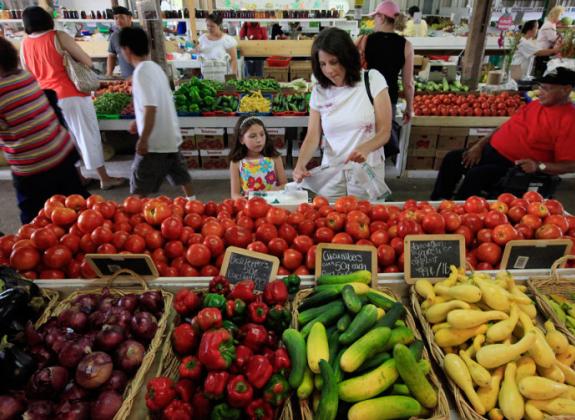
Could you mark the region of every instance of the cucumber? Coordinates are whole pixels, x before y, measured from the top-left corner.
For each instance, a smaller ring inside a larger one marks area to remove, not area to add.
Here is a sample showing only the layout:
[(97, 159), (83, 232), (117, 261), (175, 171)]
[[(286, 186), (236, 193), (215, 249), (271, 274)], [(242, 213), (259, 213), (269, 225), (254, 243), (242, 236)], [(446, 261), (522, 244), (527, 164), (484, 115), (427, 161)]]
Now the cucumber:
[(336, 418), (338, 410), (338, 385), (335, 379), (334, 373), (328, 361), (324, 360), (320, 360), (319, 365), (323, 382), (321, 397), (318, 408), (314, 416), (314, 420), (333, 420)]
[(416, 341), (412, 343), (409, 347), (409, 348), (416, 360), (417, 362), (421, 359), (423, 351), (424, 345), (422, 341), (420, 340), (416, 340)]
[(343, 371), (348, 372), (353, 372), (359, 368), (365, 361), (370, 359), (374, 355), (383, 351), (384, 348), (391, 335), (391, 330), (386, 327), (381, 327), (379, 328), (374, 328), (358, 339), (343, 353), (340, 364)]
[(371, 370), (379, 366), (386, 361), (392, 358), (390, 354), (386, 352), (381, 352), (376, 354), (372, 357), (364, 362), (355, 372), (363, 372)]
[(400, 319), (399, 319), (394, 323), (394, 327), (406, 327), (406, 324), (404, 320)]
[(377, 321), (376, 326), (379, 327), (387, 327), (392, 328), (397, 320), (404, 315), (405, 311), (404, 306), (399, 302), (395, 302), (392, 306), (386, 313), (383, 318)]
[(319, 362), (323, 359), (329, 361), (329, 352), (327, 336), (325, 326), (320, 322), (316, 322), (312, 327), (307, 340), (307, 357), (308, 365), (312, 372), (316, 374), (320, 373)]
[(323, 380), (321, 375), (316, 374), (315, 376), (314, 374), (314, 388), (319, 391), (321, 391), (323, 387)]
[(419, 368), (422, 372), (424, 375), (428, 375), (431, 371), (431, 364), (429, 360), (425, 359), (421, 359), (418, 363)]
[(345, 313), (337, 322), (337, 327), (338, 331), (343, 332), (346, 330), (351, 322), (351, 316), (347, 313)]
[(349, 344), (355, 341), (375, 324), (377, 319), (377, 310), (375, 306), (370, 304), (364, 306), (354, 318), (344, 333), (340, 334), (339, 340), (340, 344)]
[(328, 331), (328, 338), (329, 356), (329, 360), (332, 361), (336, 358), (339, 351), (339, 342), (338, 340), (340, 332), (334, 326), (333, 331)]
[(340, 382), (338, 386), (339, 398), (344, 401), (349, 402), (355, 402), (364, 400), (375, 397), (393, 385), (399, 376), (396, 368), (394, 359), (389, 359), (377, 368), (367, 373)]
[(287, 328), (282, 335), (282, 340), (286, 347), (290, 357), (291, 363), (291, 368), (288, 380), (290, 386), (294, 389), (298, 388), (301, 384), (303, 380), (306, 366), (307, 366), (306, 351), (306, 343), (301, 333), (293, 328)]
[(321, 401), (321, 392), (315, 390), (313, 394), (312, 402), (313, 412), (316, 413), (318, 409), (320, 401)]
[(344, 374), (341, 368), (341, 360), (342, 356), (345, 351), (345, 349), (341, 349), (338, 354), (335, 360), (331, 363), (334, 373), (335, 379), (337, 383), (341, 382), (343, 380)]
[(317, 285), (340, 284), (345, 284), (349, 283), (356, 282), (362, 283), (367, 285), (371, 283), (372, 275), (370, 271), (366, 270), (360, 270), (355, 272), (347, 274), (339, 275), (321, 275), (316, 281)]
[(314, 388), (313, 379), (313, 374), (307, 365), (306, 366), (302, 382), (297, 389), (297, 395), (299, 399), (304, 400), (308, 399), (312, 393)]
[(379, 307), (387, 311), (393, 306), (396, 301), (391, 299), (391, 297), (387, 295), (382, 292), (372, 289), (366, 295), (370, 302)]
[(314, 323), (320, 322), (327, 326), (328, 326), (336, 322), (337, 319), (343, 315), (345, 311), (345, 307), (341, 301), (337, 301), (332, 303), (330, 308), (325, 310), (325, 311), (310, 322), (305, 325), (301, 330), (302, 335), (305, 337), (308, 335)]
[[(331, 285), (317, 285), (314, 289), (317, 293), (325, 290), (337, 290), (339, 294), (343, 288), (347, 284), (335, 284)], [(353, 283), (349, 283), (354, 289), (357, 295), (363, 295), (367, 294), (370, 289), (369, 285), (361, 283), (355, 282)]]
[(333, 303), (328, 303), (321, 306), (312, 307), (312, 308), (299, 312), (298, 317), (298, 322), (300, 325), (304, 325), (311, 321), (326, 311), (333, 306)]
[(396, 395), (392, 396), (386, 396), (363, 401), (353, 405), (348, 412), (348, 420), (384, 420), (402, 418), (407, 418), (420, 415), (421, 410), (421, 406), (418, 401), (411, 397)]
[(423, 374), (419, 368), (418, 363), (408, 347), (402, 344), (397, 344), (394, 348), (393, 353), (396, 364), (396, 369), (413, 396), (423, 406), (430, 409), (436, 407), (438, 400), (436, 391), (428, 381), (425, 374)]
[[(342, 290), (341, 294), (343, 302), (348, 310), (353, 313), (357, 313), (361, 310), (362, 306), (362, 302), (358, 296), (355, 292), (352, 286), (346, 285)], [(368, 294), (369, 296), (369, 291)]]
[(301, 312), (307, 309), (315, 307), (319, 305), (323, 305), (334, 300), (341, 295), (339, 290), (333, 289), (329, 289), (318, 292), (314, 292), (311, 296), (305, 298), (301, 304), (299, 305), (298, 310)]
[(395, 383), (392, 388), (391, 393), (394, 395), (404, 395), (409, 396), (411, 395), (409, 389), (406, 384)]
[(383, 350), (386, 351), (392, 350), (396, 344), (401, 344), (408, 345), (412, 343), (415, 339), (413, 332), (410, 328), (406, 327), (398, 327), (391, 330), (391, 335), (385, 346)]

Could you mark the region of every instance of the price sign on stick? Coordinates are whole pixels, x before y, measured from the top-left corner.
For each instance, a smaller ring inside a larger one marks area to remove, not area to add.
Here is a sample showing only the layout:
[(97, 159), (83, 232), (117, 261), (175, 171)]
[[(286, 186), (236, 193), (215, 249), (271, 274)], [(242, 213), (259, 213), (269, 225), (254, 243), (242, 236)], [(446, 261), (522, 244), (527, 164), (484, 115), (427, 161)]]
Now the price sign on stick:
[(404, 252), (404, 266), (405, 280), (408, 284), (412, 284), (418, 279), (426, 279), (432, 281), (438, 281), (444, 279), (450, 275), (450, 266), (453, 265), (459, 268), (465, 266), (465, 238), (461, 235), (409, 235), (405, 237)]
[(86, 254), (85, 258), (98, 277), (106, 277), (111, 276), (118, 271), (125, 269), (131, 270), (145, 279), (153, 279), (159, 276), (157, 269), (150, 256), (143, 254)]
[(530, 269), (549, 269), (556, 260), (570, 253), (572, 245), (571, 239), (557, 239), (555, 240), (515, 240), (507, 243), (502, 257), (501, 268), (503, 270), (515, 269), (519, 270)]
[(220, 272), (220, 274), (228, 278), (232, 284), (244, 280), (254, 280), (257, 290), (263, 290), (267, 283), (275, 279), (279, 266), (279, 260), (277, 257), (250, 251), (236, 247), (229, 247), (226, 251)]
[(371, 246), (350, 245), (340, 244), (319, 244), (316, 250), (316, 276), (318, 277), (325, 274), (332, 275), (349, 274), (361, 270), (369, 270), (372, 274), (372, 281), (377, 281), (377, 252), (375, 247)]

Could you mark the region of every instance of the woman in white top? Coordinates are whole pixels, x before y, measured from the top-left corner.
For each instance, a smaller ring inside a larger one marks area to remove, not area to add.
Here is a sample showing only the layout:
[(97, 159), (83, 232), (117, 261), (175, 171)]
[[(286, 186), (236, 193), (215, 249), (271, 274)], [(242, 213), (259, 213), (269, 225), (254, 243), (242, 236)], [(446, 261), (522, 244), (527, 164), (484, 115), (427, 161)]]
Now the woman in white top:
[[(313, 89), (310, 101), (310, 112), (307, 131), (293, 175), (295, 182), (304, 182), (304, 186), (321, 195), (331, 198), (352, 195), (362, 198), (368, 197), (367, 185), (358, 181), (355, 170), (360, 166), (349, 163), (366, 163), (372, 168), (379, 191), (389, 193), (385, 180), (385, 159), (383, 146), (389, 141), (391, 129), (391, 104), (385, 79), (377, 70), (361, 71), (359, 52), (346, 32), (337, 28), (325, 28), (314, 40), (311, 57), (313, 73), (318, 82)], [(307, 166), (319, 144), (323, 133), (325, 137), (323, 148), (322, 170), (314, 173), (307, 170)], [(369, 88), (373, 101), (373, 105), (368, 94), (364, 76), (368, 76)]]
[(519, 80), (525, 80), (531, 73), (533, 61), (534, 57), (545, 57), (556, 54), (560, 51), (560, 46), (556, 46), (553, 48), (540, 49), (536, 41), (538, 29), (538, 20), (532, 20), (527, 22), (522, 26), (521, 30), (523, 34), (512, 60), (512, 66), (518, 66), (521, 71), (513, 72), (514, 79)]
[(223, 20), (219, 14), (213, 13), (206, 17), (207, 33), (200, 36), (199, 41), (199, 46), (198, 50), (202, 57), (207, 60), (224, 60), (228, 55), (230, 58), (230, 65), (228, 69), (229, 74), (237, 75), (238, 68), (237, 65), (237, 43), (235, 39), (222, 31), (221, 27)]
[[(537, 37), (538, 49), (550, 49), (554, 47), (558, 40), (558, 36), (556, 26), (565, 10), (562, 6), (554, 6), (549, 12), (544, 23), (539, 30)], [(547, 62), (548, 62), (550, 58), (541, 56), (536, 58), (535, 63), (535, 76), (538, 77), (542, 75), (546, 69)]]

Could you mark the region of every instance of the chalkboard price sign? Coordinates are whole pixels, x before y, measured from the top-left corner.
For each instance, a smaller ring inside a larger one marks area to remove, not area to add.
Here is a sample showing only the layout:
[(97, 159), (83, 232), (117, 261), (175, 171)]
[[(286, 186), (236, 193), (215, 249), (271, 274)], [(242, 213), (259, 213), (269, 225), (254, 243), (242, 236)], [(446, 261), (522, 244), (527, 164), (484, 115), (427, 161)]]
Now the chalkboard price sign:
[(236, 247), (229, 247), (226, 251), (220, 273), (229, 279), (231, 283), (236, 283), (243, 280), (254, 280), (257, 290), (263, 290), (267, 283), (275, 279), (279, 266), (279, 260), (277, 257), (250, 251)]
[(450, 273), (450, 266), (465, 267), (465, 238), (461, 235), (409, 235), (405, 237), (404, 252), (404, 265), (405, 279), (407, 283), (412, 284), (418, 279), (427, 279), (431, 281), (436, 281), (447, 278)]
[(572, 245), (571, 239), (557, 239), (555, 240), (515, 240), (507, 243), (502, 257), (501, 268), (503, 270), (515, 269), (519, 270), (530, 269), (549, 269), (556, 260), (570, 253)]
[(144, 278), (155, 278), (159, 276), (157, 269), (150, 256), (143, 254), (86, 254), (85, 258), (98, 277), (104, 277), (111, 276), (119, 270), (127, 269), (132, 271)]
[(367, 270), (371, 272), (373, 281), (377, 281), (377, 252), (375, 247), (371, 246), (350, 245), (338, 244), (319, 244), (316, 250), (316, 277), (325, 274), (331, 275), (348, 274), (361, 270)]

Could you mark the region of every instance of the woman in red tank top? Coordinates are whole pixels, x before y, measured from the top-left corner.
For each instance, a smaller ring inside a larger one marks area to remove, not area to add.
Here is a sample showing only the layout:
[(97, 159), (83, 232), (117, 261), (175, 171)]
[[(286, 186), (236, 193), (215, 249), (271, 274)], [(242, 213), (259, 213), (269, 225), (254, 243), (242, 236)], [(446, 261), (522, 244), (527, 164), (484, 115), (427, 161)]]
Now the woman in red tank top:
[(126, 179), (114, 178), (109, 176), (104, 165), (104, 160), (100, 134), (96, 113), (90, 95), (79, 91), (67, 75), (63, 60), (63, 51), (68, 52), (71, 57), (77, 61), (91, 67), (92, 63), (91, 59), (69, 35), (64, 32), (54, 30), (54, 22), (49, 13), (40, 7), (29, 7), (24, 10), (23, 15), (24, 30), (29, 35), (22, 41), (20, 53), (22, 65), (36, 77), (42, 89), (50, 89), (56, 92), (59, 100), (58, 104), (61, 109), (69, 129), (73, 135), (87, 170), (96, 170), (99, 177), (102, 189), (109, 189), (123, 184)]

